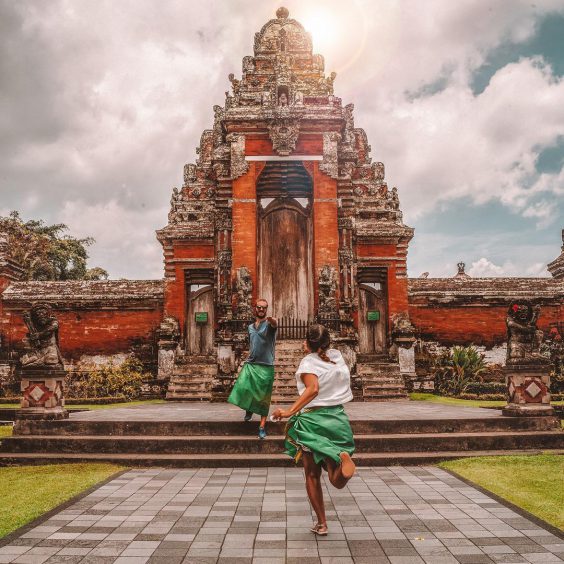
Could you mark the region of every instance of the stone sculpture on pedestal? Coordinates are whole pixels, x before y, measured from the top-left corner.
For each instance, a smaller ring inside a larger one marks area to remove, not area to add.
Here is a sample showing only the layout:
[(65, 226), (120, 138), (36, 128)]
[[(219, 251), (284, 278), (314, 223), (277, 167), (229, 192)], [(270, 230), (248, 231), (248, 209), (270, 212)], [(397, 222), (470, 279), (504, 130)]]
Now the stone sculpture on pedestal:
[(64, 408), (64, 380), (65, 374), (62, 357), (60, 352), (58, 335), (59, 325), (49, 306), (44, 304), (34, 304), (28, 313), (24, 314), (24, 320), (28, 329), (27, 340), (29, 351), (21, 357), (19, 370), (22, 394), (21, 409), (18, 413), (18, 419), (60, 419), (68, 417), (68, 413)]
[(505, 370), (508, 398), (508, 404), (503, 410), (503, 415), (522, 416), (553, 415), (553, 410), (550, 404), (550, 373), (551, 365), (549, 359), (540, 353), (540, 347), (542, 343), (543, 332), (537, 329), (537, 321), (540, 315), (540, 306), (535, 306), (524, 300), (515, 300), (510, 304), (506, 320), (508, 334), (507, 357)]

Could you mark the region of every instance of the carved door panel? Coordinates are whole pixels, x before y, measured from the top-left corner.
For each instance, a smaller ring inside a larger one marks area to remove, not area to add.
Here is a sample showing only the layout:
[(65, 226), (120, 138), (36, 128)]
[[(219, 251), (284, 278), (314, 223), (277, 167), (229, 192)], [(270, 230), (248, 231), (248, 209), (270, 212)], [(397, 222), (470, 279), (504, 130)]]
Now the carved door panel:
[[(187, 328), (187, 353), (195, 355), (211, 355), (214, 351), (214, 302), (213, 289), (212, 285), (190, 285), (189, 290)], [(207, 320), (204, 321), (205, 315), (201, 314), (207, 314)]]
[[(359, 349), (361, 353), (368, 354), (385, 354), (387, 347), (387, 301), (384, 289), (381, 283), (359, 284)], [(379, 320), (368, 320), (368, 313), (379, 311)]]
[(267, 300), (270, 305), (269, 311), (276, 318), (288, 317), (306, 321), (313, 313), (313, 294), (311, 260), (311, 226), (309, 208), (305, 208), (294, 199), (278, 199), (271, 202), (261, 214), (259, 225), (259, 296)]

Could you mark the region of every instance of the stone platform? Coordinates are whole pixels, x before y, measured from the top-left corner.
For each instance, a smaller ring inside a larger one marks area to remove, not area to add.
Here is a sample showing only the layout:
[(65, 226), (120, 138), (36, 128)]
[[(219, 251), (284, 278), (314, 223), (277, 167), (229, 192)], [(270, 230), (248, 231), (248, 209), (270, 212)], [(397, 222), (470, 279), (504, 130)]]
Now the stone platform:
[(295, 468), (239, 468), (183, 470), (173, 469), (130, 470), (46, 518), (34, 523), (0, 543), (0, 563), (35, 564), (412, 564), (552, 563), (564, 561), (564, 540), (557, 531), (505, 505), (443, 470), (433, 467), (362, 468), (343, 490), (337, 490), (324, 481), (324, 492), (329, 530), (328, 537), (316, 537), (308, 530), (314, 518), (304, 490), (303, 472)]
[[(130, 465), (192, 467), (260, 467), (291, 466), (292, 462), (283, 452), (284, 423), (268, 423), (269, 436), (264, 442), (257, 439), (257, 421), (246, 423), (242, 421), (243, 411), (229, 404), (180, 402), (96, 410), (72, 414), (66, 421), (20, 421), (15, 430), (15, 436), (2, 440), (0, 447), (0, 464), (42, 463), (52, 461), (111, 461)], [(468, 456), (500, 454), (534, 453), (543, 450), (564, 451), (564, 435), (556, 417), (506, 417), (498, 410), (439, 405), (421, 402), (398, 401), (389, 403), (352, 403), (345, 406), (352, 423), (356, 446), (355, 460), (359, 466), (374, 466), (396, 464), (418, 464)]]

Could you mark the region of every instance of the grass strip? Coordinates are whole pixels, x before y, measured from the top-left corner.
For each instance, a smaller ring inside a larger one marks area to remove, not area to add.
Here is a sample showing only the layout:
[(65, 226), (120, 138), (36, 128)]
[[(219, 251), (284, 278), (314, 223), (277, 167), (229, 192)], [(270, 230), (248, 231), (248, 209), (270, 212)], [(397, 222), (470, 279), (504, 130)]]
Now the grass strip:
[(548, 454), (527, 455), (488, 457), (479, 457), (442, 462), (439, 467), (447, 469), (474, 483), (560, 529), (564, 529), (564, 456)]
[[(429, 393), (424, 393), (414, 392), (409, 394), (410, 399), (416, 401), (425, 401), (433, 403), (437, 403), (447, 405), (454, 405), (470, 407), (495, 407), (504, 406), (508, 403), (503, 400), (468, 400), (441, 396)], [(564, 405), (564, 401), (561, 400), (550, 402), (554, 405)]]
[(35, 466), (0, 467), (0, 534), (0, 538), (49, 511), (96, 484), (102, 481), (125, 468), (114, 464), (98, 463), (79, 463), (75, 464), (59, 464)]

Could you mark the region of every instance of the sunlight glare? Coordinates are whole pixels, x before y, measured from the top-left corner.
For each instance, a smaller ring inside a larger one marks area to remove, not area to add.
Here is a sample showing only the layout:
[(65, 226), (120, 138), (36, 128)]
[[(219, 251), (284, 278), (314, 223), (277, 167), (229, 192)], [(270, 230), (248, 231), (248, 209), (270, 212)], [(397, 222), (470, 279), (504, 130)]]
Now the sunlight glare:
[(327, 12), (316, 10), (304, 15), (301, 20), (305, 29), (312, 35), (313, 47), (315, 53), (322, 53), (333, 50), (339, 43), (341, 39), (342, 30), (338, 24), (337, 20), (334, 14)]

